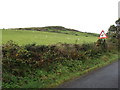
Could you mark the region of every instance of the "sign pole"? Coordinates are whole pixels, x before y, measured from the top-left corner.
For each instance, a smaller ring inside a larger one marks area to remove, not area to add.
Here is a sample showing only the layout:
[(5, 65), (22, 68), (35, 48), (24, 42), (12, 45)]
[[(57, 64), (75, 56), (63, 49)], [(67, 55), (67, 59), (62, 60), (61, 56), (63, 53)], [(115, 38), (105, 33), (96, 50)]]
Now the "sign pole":
[(106, 40), (104, 39), (108, 38), (104, 31), (105, 30), (102, 30), (98, 38), (99, 39), (97, 43), (99, 43), (96, 45), (100, 46), (99, 45), (103, 48), (102, 49), (106, 51), (106, 47), (107, 49), (106, 44)]

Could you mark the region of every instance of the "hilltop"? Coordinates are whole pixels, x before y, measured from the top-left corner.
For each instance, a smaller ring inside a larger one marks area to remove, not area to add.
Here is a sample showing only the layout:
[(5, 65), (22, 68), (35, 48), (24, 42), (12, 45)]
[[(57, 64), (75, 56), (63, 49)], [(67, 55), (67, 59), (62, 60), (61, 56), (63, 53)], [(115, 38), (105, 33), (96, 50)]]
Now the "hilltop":
[(33, 27), (19, 28), (11, 28), (9, 29), (18, 30), (27, 30), (40, 31), (50, 32), (59, 33), (68, 34), (73, 35), (80, 36), (81, 33), (86, 33), (90, 35), (97, 36), (99, 35), (95, 33), (93, 33), (83, 32), (78, 30), (67, 28), (66, 28), (62, 26), (47, 26), (45, 27)]

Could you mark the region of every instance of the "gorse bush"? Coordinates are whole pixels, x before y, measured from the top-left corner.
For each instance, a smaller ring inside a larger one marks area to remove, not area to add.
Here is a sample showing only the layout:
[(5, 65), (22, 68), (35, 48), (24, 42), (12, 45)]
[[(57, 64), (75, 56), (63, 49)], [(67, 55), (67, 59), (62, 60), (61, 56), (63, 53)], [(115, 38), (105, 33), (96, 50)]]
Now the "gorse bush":
[[(3, 58), (2, 63), (3, 61), (3, 80), (4, 84), (5, 87), (9, 86), (10, 87), (7, 83), (16, 83), (17, 79), (19, 80), (20, 77), (24, 77), (27, 75), (32, 75), (35, 73), (32, 71), (36, 71), (36, 69), (44, 69), (47, 71), (51, 71), (55, 73), (60, 74), (64, 71), (65, 72), (70, 71), (75, 71), (80, 69), (78, 68), (77, 70), (77, 66), (79, 66), (88, 60), (100, 57), (102, 55), (107, 52), (112, 52), (112, 51), (117, 49), (117, 47), (112, 43), (108, 41), (106, 44), (107, 46), (104, 45), (97, 42), (97, 44), (96, 43), (88, 44), (81, 44), (83, 45), (77, 44), (64, 44), (60, 43), (53, 45), (47, 45), (49, 46), (43, 45), (37, 45), (33, 43), (34, 44), (28, 44), (24, 46), (20, 46), (14, 42), (12, 41), (8, 41), (7, 43), (2, 46)], [(12, 80), (8, 75), (11, 75), (16, 77), (16, 80)], [(70, 69), (67, 68), (65, 69), (66, 66), (63, 68), (60, 66), (66, 64)], [(78, 62), (78, 64), (72, 64), (73, 60), (74, 62)], [(59, 69), (58, 70), (59, 66), (63, 69)], [(108, 42), (109, 44), (108, 46), (107, 44)], [(70, 62), (67, 64), (65, 63)], [(98, 43), (100, 45), (97, 45)], [(71, 68), (74, 67), (74, 69)], [(64, 70), (62, 71), (60, 70)]]
[[(21, 46), (17, 45), (16, 43), (12, 41), (8, 41), (7, 43), (2, 46), (2, 50), (4, 59), (6, 59), (7, 59), (7, 60), (5, 60), (6, 64), (5, 64), (7, 67), (7, 64), (11, 63), (11, 65), (15, 63), (15, 62), (20, 64), (21, 65), (20, 63), (22, 63), (26, 65), (28, 65), (32, 67), (39, 67), (44, 66), (44, 64), (50, 63), (56, 61), (65, 60), (63, 59), (72, 60), (70, 59), (75, 60), (79, 60), (83, 61), (89, 59), (89, 58), (93, 58), (100, 55), (104, 52), (105, 52), (105, 48), (107, 51), (107, 47), (103, 47), (103, 45), (98, 46), (97, 47), (95, 43), (91, 44), (85, 44), (81, 45), (77, 44), (59, 44), (44, 46), (46, 45), (27, 44), (29, 45)], [(114, 49), (113, 48), (115, 47), (111, 47), (109, 46), (108, 48), (110, 52), (110, 48)], [(9, 59), (10, 59), (9, 61), (8, 58)], [(4, 64), (4, 60), (3, 61)], [(12, 60), (11, 62), (10, 60), (11, 60)]]
[(22, 48), (19, 46), (11, 40), (9, 41), (5, 44), (2, 46), (2, 50), (4, 58), (5, 57), (9, 57), (14, 58), (18, 51), (19, 50)]

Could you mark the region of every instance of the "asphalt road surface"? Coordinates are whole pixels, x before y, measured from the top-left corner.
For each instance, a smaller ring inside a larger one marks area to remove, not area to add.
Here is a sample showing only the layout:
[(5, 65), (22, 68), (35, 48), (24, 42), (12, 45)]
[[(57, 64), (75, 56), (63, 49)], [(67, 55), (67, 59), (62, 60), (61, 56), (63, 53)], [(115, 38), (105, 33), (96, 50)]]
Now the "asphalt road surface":
[[(117, 88), (119, 87), (120, 89), (120, 85), (118, 83), (119, 80), (118, 79), (118, 75), (120, 78), (120, 69), (117, 68), (120, 66), (120, 59), (119, 62), (116, 62), (113, 63), (109, 65), (95, 71), (91, 72), (87, 75), (81, 77), (74, 80), (72, 80), (68, 82), (66, 82), (62, 84), (59, 86), (57, 87), (60, 88)], [(119, 75), (118, 73), (119, 71)], [(118, 64), (119, 63), (119, 66)]]

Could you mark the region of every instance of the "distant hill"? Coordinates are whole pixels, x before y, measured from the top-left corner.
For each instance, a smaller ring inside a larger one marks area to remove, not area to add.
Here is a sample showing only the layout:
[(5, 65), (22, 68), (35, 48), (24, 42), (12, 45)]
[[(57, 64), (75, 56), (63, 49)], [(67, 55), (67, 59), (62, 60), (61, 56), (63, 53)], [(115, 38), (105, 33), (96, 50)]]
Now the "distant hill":
[(64, 31), (71, 31), (80, 32), (78, 30), (70, 29), (60, 26), (47, 26), (45, 27), (33, 27), (21, 28), (13, 28), (11, 29), (24, 30), (30, 30), (43, 31), (51, 31), (51, 29), (57, 31), (61, 31), (59, 30)]
[(98, 34), (94, 33), (92, 33), (84, 32), (73, 29), (66, 28), (62, 26), (47, 26), (45, 27), (34, 27), (20, 28), (11, 28), (9, 29), (18, 30), (28, 30), (41, 31), (49, 32), (60, 33), (73, 35), (80, 36), (81, 33), (86, 33), (94, 36), (98, 36)]

